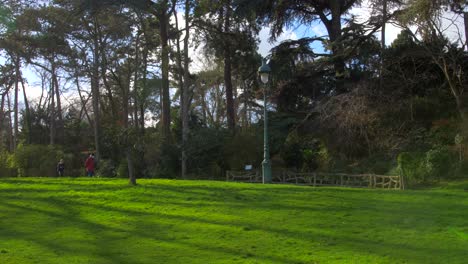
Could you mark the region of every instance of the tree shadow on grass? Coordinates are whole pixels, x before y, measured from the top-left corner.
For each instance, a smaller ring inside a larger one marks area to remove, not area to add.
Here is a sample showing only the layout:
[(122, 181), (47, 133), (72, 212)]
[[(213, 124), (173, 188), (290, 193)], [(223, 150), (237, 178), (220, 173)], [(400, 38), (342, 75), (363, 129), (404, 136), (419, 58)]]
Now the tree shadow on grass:
[[(181, 247), (211, 252), (223, 252), (233, 257), (245, 256), (247, 260), (261, 260), (282, 263), (300, 263), (301, 252), (295, 256), (283, 257), (266, 252), (249, 252), (246, 257), (246, 251), (235, 247), (236, 241), (226, 246), (212, 244), (212, 241), (202, 242), (194, 242), (189, 239), (175, 239), (163, 231), (168, 228), (163, 222), (170, 222), (182, 226), (186, 223), (195, 223), (201, 227), (200, 232), (212, 232), (207, 226), (230, 227), (242, 230), (246, 233), (273, 234), (283, 240), (291, 238), (297, 240), (310, 247), (314, 247), (313, 240), (328, 244), (320, 249), (333, 253), (335, 251), (352, 252), (365, 252), (383, 257), (390, 257), (396, 260), (418, 263), (443, 262), (447, 260), (442, 256), (447, 256), (447, 248), (439, 247), (429, 244), (425, 246), (413, 245), (407, 242), (395, 242), (394, 237), (387, 241), (376, 237), (363, 237), (347, 226), (336, 226), (341, 232), (331, 232), (334, 227), (321, 228), (307, 222), (301, 227), (292, 227), (277, 225), (273, 222), (268, 224), (260, 223), (250, 219), (235, 218), (228, 220), (211, 217), (209, 213), (205, 217), (182, 214), (196, 204), (199, 210), (210, 211), (218, 205), (219, 209), (215, 212), (234, 214), (244, 209), (255, 208), (259, 213), (282, 214), (297, 211), (311, 217), (325, 214), (340, 215), (349, 214), (349, 205), (341, 203), (344, 199), (350, 204), (359, 204), (352, 209), (357, 212), (367, 214), (377, 214), (379, 218), (395, 218), (399, 207), (417, 208), (429, 207), (423, 201), (428, 194), (415, 194), (424, 196), (416, 202), (394, 201), (383, 200), (379, 205), (376, 197), (372, 198), (376, 204), (362, 208), (356, 208), (369, 203), (369, 199), (346, 195), (360, 192), (353, 190), (349, 191), (343, 190), (336, 192), (332, 190), (323, 190), (311, 192), (305, 188), (296, 188), (292, 191), (285, 188), (242, 188), (234, 189), (205, 186), (176, 186), (168, 184), (141, 187), (165, 196), (155, 202), (148, 199), (141, 199), (135, 202), (128, 203), (128, 207), (138, 204), (156, 204), (161, 207), (170, 206), (175, 209), (169, 212), (140, 209), (132, 209), (110, 205), (89, 203), (94, 197), (89, 197), (84, 201), (78, 201), (69, 196), (59, 200), (58, 195), (46, 197), (37, 197), (35, 192), (29, 197), (19, 198), (28, 202), (28, 206), (11, 203), (18, 197), (0, 194), (0, 203), (23, 212), (35, 211), (39, 214), (50, 215), (52, 225), (62, 220), (85, 231), (95, 232), (93, 240), (85, 240), (76, 243), (88, 243), (95, 247), (100, 247), (95, 256), (110, 261), (106, 263), (122, 263), (118, 256), (114, 255), (116, 245), (110, 245), (109, 241), (121, 238), (116, 233), (134, 236), (150, 241), (162, 241), (177, 248)], [(81, 216), (79, 207), (86, 207), (97, 213), (105, 212), (129, 216), (127, 226), (113, 227), (105, 223), (97, 223)], [(66, 254), (71, 253), (77, 249), (47, 239), (47, 230), (39, 230), (45, 235), (39, 236), (17, 229), (16, 234), (44, 245), (52, 250), (58, 249)], [(449, 224), (453, 218), (467, 219), (463, 205), (458, 205), (450, 208), (442, 208), (447, 215), (440, 215), (443, 225)], [(462, 263), (467, 254), (464, 250), (450, 249), (453, 256), (450, 263)], [(37, 202), (55, 205), (62, 213), (41, 209), (40, 206), (30, 206)], [(278, 201), (278, 197), (290, 197), (310, 197), (311, 201), (302, 201), (295, 198), (287, 202)], [(92, 254), (92, 248), (83, 248), (78, 250), (84, 255)], [(413, 218), (424, 217), (422, 210), (412, 214)], [(96, 187), (96, 191), (115, 191), (119, 189), (110, 189)], [(381, 231), (392, 231), (392, 227), (384, 226)], [(1, 237), (13, 237), (2, 230)], [(326, 200), (335, 201), (327, 207)], [(441, 199), (445, 197), (436, 195), (435, 199)], [(180, 200), (189, 195), (190, 200)], [(323, 202), (322, 206), (317, 206), (316, 202)], [(253, 199), (250, 192), (256, 192)], [(377, 195), (371, 191), (369, 195)], [(280, 240), (275, 242), (282, 245)], [(411, 229), (411, 225), (405, 228)], [(397, 256), (391, 256), (396, 252)]]
[[(106, 225), (97, 223), (78, 217), (76, 206), (84, 204), (75, 202), (66, 204), (55, 201), (51, 201), (56, 205), (60, 205), (64, 213), (61, 214), (28, 206), (11, 203), (0, 200), (0, 204), (17, 209), (21, 211), (34, 212), (47, 215), (54, 221), (66, 221), (71, 224), (84, 230), (93, 230), (100, 234), (110, 231), (115, 232), (125, 233), (147, 239), (153, 239), (162, 241), (176, 246), (181, 245), (203, 251), (208, 251), (213, 253), (221, 251), (232, 256), (232, 257), (245, 255), (245, 252), (240, 249), (235, 249), (212, 245), (208, 243), (201, 245), (182, 240), (175, 241), (169, 236), (164, 234), (164, 232), (158, 232), (157, 238), (147, 228), (138, 228), (139, 217), (145, 213), (137, 211), (113, 208), (106, 206), (98, 206), (91, 204), (85, 204), (97, 210), (114, 211), (132, 216), (134, 223), (128, 226), (137, 228), (131, 229), (110, 227)], [(78, 248), (72, 247), (68, 247), (55, 241), (46, 239), (48, 233), (50, 235), (48, 230), (41, 230), (45, 235), (37, 234), (32, 234), (18, 230), (11, 230), (6, 233), (4, 229), (1, 235), (4, 239), (21, 237), (26, 240), (34, 242), (55, 251), (58, 250), (64, 252), (76, 252)], [(196, 218), (188, 218), (178, 217), (161, 214), (151, 214), (159, 219), (165, 219), (171, 221), (177, 220), (182, 221), (202, 222), (209, 223), (205, 221), (200, 221)], [(252, 254), (248, 257), (254, 258), (257, 257), (278, 263), (299, 263), (289, 258), (283, 258), (271, 256), (256, 256)], [(119, 259), (108, 255), (109, 248), (104, 247), (98, 252), (98, 256), (110, 258), (108, 263), (121, 263)], [(102, 239), (102, 241), (108, 241), (114, 239), (107, 234)], [(151, 223), (153, 233), (155, 223)], [(222, 223), (223, 227), (229, 225), (228, 223)], [(82, 250), (83, 255), (90, 253)], [(80, 243), (90, 243), (85, 240)], [(164, 230), (162, 226), (157, 230)]]

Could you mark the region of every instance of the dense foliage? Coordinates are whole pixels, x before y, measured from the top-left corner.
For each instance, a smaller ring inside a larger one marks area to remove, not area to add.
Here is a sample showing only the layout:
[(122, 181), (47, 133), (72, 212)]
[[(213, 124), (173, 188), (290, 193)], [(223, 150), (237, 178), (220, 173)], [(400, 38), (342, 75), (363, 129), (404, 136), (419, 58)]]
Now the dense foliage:
[[(269, 1), (233, 0), (214, 1), (194, 0), (146, 0), (122, 1), (48, 0), (41, 4), (34, 1), (2, 0), (0, 4), (0, 96), (0, 175), (37, 176), (56, 176), (55, 167), (60, 158), (66, 162), (66, 176), (84, 175), (83, 162), (89, 152), (95, 152), (99, 177), (128, 177), (133, 185), (137, 178), (199, 178), (222, 179), (226, 170), (241, 170), (249, 163), (259, 170), (263, 156), (263, 91), (267, 90), (271, 154), (274, 174), (285, 170), (393, 174), (403, 174), (410, 184), (462, 177), (468, 173), (468, 107), (466, 95), (468, 63), (467, 42), (462, 29), (468, 30), (468, 15), (463, 1), (395, 0), (355, 1)], [(280, 42), (270, 52), (271, 80), (267, 88), (258, 81), (257, 70), (262, 60), (258, 50), (260, 28), (270, 26), (270, 39), (275, 40), (288, 29), (324, 27), (326, 35), (309, 35)], [(404, 29), (389, 46), (376, 33), (381, 31), (385, 37), (385, 25), (397, 24)], [(351, 14), (367, 2), (373, 10), (366, 21)], [(457, 25), (457, 35), (447, 29), (447, 23)], [(33, 98), (30, 93), (40, 90), (42, 95)]]

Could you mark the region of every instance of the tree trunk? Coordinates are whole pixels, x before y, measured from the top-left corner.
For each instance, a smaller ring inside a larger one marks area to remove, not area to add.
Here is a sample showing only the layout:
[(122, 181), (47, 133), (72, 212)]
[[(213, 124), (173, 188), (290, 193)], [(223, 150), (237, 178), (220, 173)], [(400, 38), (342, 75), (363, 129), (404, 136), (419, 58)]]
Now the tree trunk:
[[(19, 72), (18, 67), (16, 67), (15, 72), (15, 89), (14, 94), (15, 92), (14, 109), (14, 132), (13, 145), (13, 149), (16, 150), (19, 134), (19, 126), (18, 121), (19, 123), (18, 110), (18, 102), (19, 78)], [(17, 65), (19, 62), (19, 57), (18, 56), (15, 60)]]
[(131, 152), (131, 147), (127, 147), (126, 152), (126, 157), (128, 166), (129, 180), (129, 184), (134, 185), (136, 185), (137, 184), (135, 175), (133, 162)]
[(467, 98), (463, 94), (458, 88), (456, 83), (453, 80), (450, 74), (447, 63), (444, 59), (440, 62), (436, 61), (436, 62), (442, 71), (446, 79), (453, 96), (454, 96), (456, 102), (457, 110), (459, 113), (462, 120), (464, 121), (468, 120), (468, 105), (466, 104)]
[(127, 133), (126, 137), (125, 142), (125, 151), (128, 169), (129, 184), (134, 185), (136, 185), (136, 177), (135, 177), (133, 161), (132, 156), (132, 143), (131, 145), (132, 139), (130, 138), (132, 133), (128, 133), (129, 131), (129, 101), (130, 84), (128, 79), (127, 85), (126, 87), (122, 87), (123, 90), (124, 88), (123, 95), (123, 118), (124, 128)]
[(95, 33), (98, 34), (98, 43), (100, 52), (100, 56), (101, 62), (99, 63), (101, 76), (106, 93), (105, 93), (109, 101), (109, 103), (111, 110), (112, 116), (114, 120), (118, 119), (118, 112), (116, 104), (114, 100), (111, 84), (108, 83), (107, 78), (107, 71), (108, 67), (106, 54), (105, 52), (106, 48), (105, 44), (102, 40), (102, 35), (100, 31), (99, 30)]
[(248, 118), (248, 93), (247, 86), (244, 81), (243, 83), (242, 81), (243, 86), (244, 96), (243, 95), (244, 103), (244, 111), (243, 116), (244, 122), (243, 126), (244, 124), (245, 131), (249, 126), (249, 122), (250, 120)]
[[(54, 83), (55, 92), (57, 105), (57, 114), (56, 112), (58, 119), (57, 125), (57, 129), (59, 140), (60, 138), (59, 143), (63, 143), (64, 141), (64, 128), (62, 111), (60, 93), (58, 80), (55, 65), (54, 67), (54, 71), (52, 71), (52, 80)], [(52, 61), (51, 62), (54, 66), (55, 64), (55, 56), (54, 56)]]
[(189, 39), (190, 7), (190, 0), (185, 0), (185, 26), (184, 49), (184, 76), (183, 89), (182, 112), (182, 178), (186, 178), (187, 168), (187, 158), (188, 160), (187, 151), (187, 145), (189, 130), (189, 111), (190, 105), (189, 92), (190, 83), (189, 62), (190, 58), (188, 53), (189, 49)]
[(133, 86), (134, 84), (133, 91), (133, 107), (134, 125), (138, 132), (139, 123), (138, 116), (138, 81), (139, 75), (138, 77), (140, 66), (140, 57), (139, 50), (140, 38), (140, 34), (137, 34), (135, 45), (135, 62), (134, 77)]
[[(176, 46), (177, 52), (176, 56), (177, 70), (177, 75), (180, 94), (180, 119), (182, 124), (181, 153), (181, 175), (182, 179), (186, 179), (186, 148), (184, 134), (186, 128), (185, 127), (184, 119), (186, 114), (185, 109), (185, 92), (186, 94), (185, 85), (186, 79), (184, 79), (185, 73), (186, 68), (183, 68), (182, 61), (182, 54), (180, 44), (180, 39), (181, 38), (177, 37), (176, 42)], [(173, 13), (174, 11), (175, 26), (178, 31), (179, 29), (179, 25), (178, 21), (177, 12), (174, 7)], [(185, 47), (185, 37), (184, 39), (184, 49)], [(184, 53), (185, 56), (185, 50)], [(185, 62), (184, 65), (185, 67)]]
[(3, 141), (4, 143), (3, 136), (4, 122), (5, 120), (4, 113), (5, 115), (4, 111), (5, 97), (8, 90), (6, 90), (1, 96), (0, 113), (0, 151), (3, 151)]
[(379, 77), (380, 87), (382, 90), (383, 86), (383, 80), (384, 62), (384, 53), (386, 45), (385, 43), (386, 39), (385, 36), (386, 30), (387, 10), (387, 0), (383, 0), (382, 5), (382, 19), (381, 38), (381, 43), (380, 62)]
[(96, 35), (94, 36), (93, 43), (94, 47), (93, 48), (93, 60), (91, 81), (92, 101), (94, 117), (94, 138), (96, 155), (95, 156), (98, 163), (100, 159), (100, 115), (99, 102), (100, 98), (99, 85), (99, 42)]
[(54, 79), (55, 68), (55, 64), (52, 64), (51, 67), (52, 76), (52, 80), (50, 80), (50, 99), (49, 97), (50, 103), (49, 107), (50, 113), (50, 139), (49, 144), (53, 146), (56, 142), (56, 124), (55, 115), (56, 117), (55, 110), (55, 83), (53, 79)]
[(464, 25), (465, 37), (465, 42), (467, 52), (468, 50), (468, 12), (465, 12), (463, 13), (464, 17)]
[(13, 124), (11, 116), (11, 102), (9, 93), (7, 93), (7, 99), (9, 118), (8, 117), (9, 123), (8, 131), (9, 143), (9, 151), (11, 152), (15, 150), (14, 147), (14, 141), (13, 128)]
[[(143, 74), (142, 79), (143, 77), (142, 86), (143, 94), (146, 94), (147, 89), (147, 78), (148, 58), (148, 49), (145, 44), (143, 55)], [(146, 97), (143, 96), (139, 99), (141, 99), (139, 103), (140, 109), (140, 121), (141, 135), (144, 135), (145, 131), (145, 103)]]
[[(202, 115), (204, 122), (205, 125), (209, 124), (208, 123), (207, 115), (208, 109), (205, 99), (205, 87), (200, 87), (199, 93), (202, 110)], [(201, 85), (203, 85), (202, 83)]]
[(327, 30), (329, 34), (330, 41), (332, 44), (333, 62), (335, 73), (336, 83), (336, 87), (335, 92), (338, 94), (345, 92), (344, 82), (345, 76), (345, 64), (342, 52), (341, 36), (342, 32), (341, 23), (341, 5), (339, 0), (330, 1), (331, 15), (331, 20), (325, 20), (329, 23), (325, 23)]
[[(84, 110), (84, 112), (90, 126), (93, 126), (93, 124), (90, 117), (88, 112), (87, 107), (86, 105), (88, 100), (85, 101), (83, 98), (81, 91), (81, 88), (79, 82), (78, 74), (76, 71), (75, 76), (75, 82), (77, 87), (78, 95), (79, 95), (82, 106), (82, 107)], [(89, 100), (89, 97), (88, 98)]]
[(29, 102), (27, 98), (25, 87), (20, 68), (20, 64), (21, 62), (19, 56), (18, 56), (15, 63), (15, 71), (18, 76), (19, 80), (21, 83), (23, 92), (23, 96), (25, 105), (25, 123), (27, 130), (26, 144), (30, 144), (31, 142), (31, 117), (30, 113)]
[[(135, 177), (133, 161), (132, 157), (132, 153), (131, 134), (127, 133), (125, 141), (125, 151), (128, 169), (129, 184), (134, 185), (136, 185), (136, 177)], [(129, 116), (128, 118), (129, 112), (129, 91), (130, 87), (128, 84), (128, 90), (124, 92), (123, 101), (123, 117), (124, 127), (125, 131), (129, 132)]]
[(28, 132), (27, 130), (27, 135), (26, 140), (27, 144), (31, 144), (32, 141), (31, 136), (32, 131), (31, 120), (31, 115), (29, 106), (29, 102), (27, 96), (25, 86), (22, 77), (20, 78), (21, 82), (23, 91), (23, 95), (25, 106), (25, 114), (26, 112), (25, 121), (26, 125)]
[(170, 140), (170, 125), (171, 121), (170, 112), (170, 104), (169, 81), (169, 56), (168, 33), (168, 17), (167, 13), (168, 5), (168, 0), (161, 1), (161, 9), (159, 13), (160, 34), (161, 48), (161, 64), (162, 86), (162, 129), (164, 140), (168, 143)]
[[(182, 121), (183, 117), (184, 93), (184, 83), (183, 76), (184, 78), (183, 71), (184, 71), (182, 63), (182, 54), (180, 44), (180, 39), (178, 36), (176, 39), (176, 48), (177, 52), (176, 55), (176, 59), (177, 67), (176, 74), (178, 81), (179, 88), (180, 94), (180, 118)], [(175, 26), (176, 30), (179, 30), (179, 25), (178, 20), (177, 13), (176, 9), (173, 10), (174, 14)]]
[[(224, 80), (226, 96), (226, 106), (227, 122), (229, 130), (233, 133), (235, 133), (235, 109), (233, 97), (232, 73), (230, 40), (229, 38), (225, 38), (224, 49)], [(226, 7), (226, 11), (224, 19), (224, 32), (225, 34), (230, 32), (230, 19), (232, 10), (231, 9), (231, 1), (227, 1)]]

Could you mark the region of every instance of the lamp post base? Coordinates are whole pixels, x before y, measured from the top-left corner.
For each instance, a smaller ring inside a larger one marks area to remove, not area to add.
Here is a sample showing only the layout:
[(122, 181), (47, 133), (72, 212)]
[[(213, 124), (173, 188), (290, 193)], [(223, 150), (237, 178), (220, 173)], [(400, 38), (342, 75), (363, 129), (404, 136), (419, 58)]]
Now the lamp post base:
[(272, 177), (271, 164), (269, 160), (264, 160), (262, 163), (263, 183), (271, 183), (272, 181)]

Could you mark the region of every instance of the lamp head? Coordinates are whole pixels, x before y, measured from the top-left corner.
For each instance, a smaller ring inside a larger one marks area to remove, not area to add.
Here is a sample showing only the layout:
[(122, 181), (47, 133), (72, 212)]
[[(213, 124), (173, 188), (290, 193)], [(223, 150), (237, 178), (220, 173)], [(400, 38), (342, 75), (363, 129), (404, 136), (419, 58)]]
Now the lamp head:
[(271, 72), (271, 68), (266, 63), (266, 59), (263, 59), (262, 61), (262, 65), (259, 67), (258, 72), (260, 76), (261, 81), (265, 84), (268, 83), (269, 76)]

